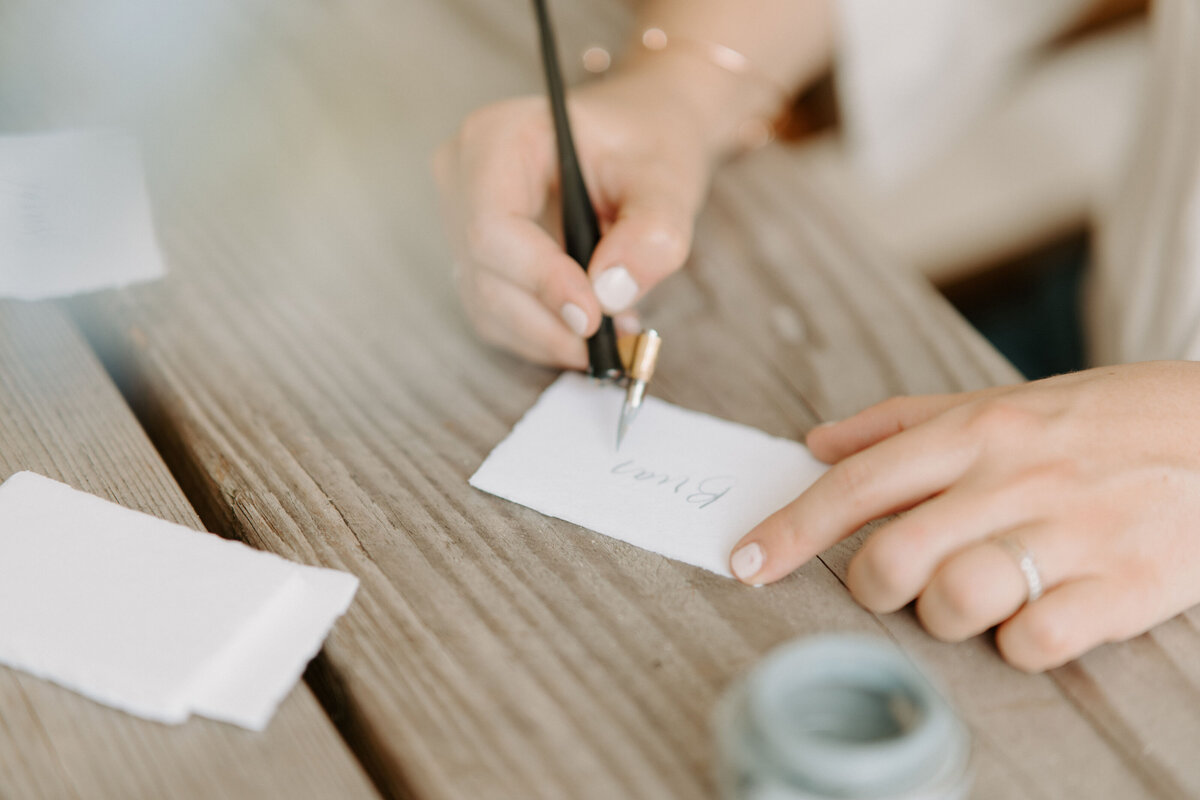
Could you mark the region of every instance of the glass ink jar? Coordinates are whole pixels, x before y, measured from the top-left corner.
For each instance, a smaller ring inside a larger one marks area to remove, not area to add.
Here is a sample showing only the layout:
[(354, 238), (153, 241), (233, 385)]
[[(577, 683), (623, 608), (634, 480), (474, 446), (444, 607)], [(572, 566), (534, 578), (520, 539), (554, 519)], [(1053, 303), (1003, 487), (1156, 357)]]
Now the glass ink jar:
[(971, 783), (969, 733), (942, 696), (902, 652), (885, 639), (844, 635), (826, 635), (797, 640), (773, 651), (722, 695), (713, 713), (717, 758), (717, 782), (722, 800), (827, 800), (834, 798), (885, 800), (955, 800), (966, 797)]

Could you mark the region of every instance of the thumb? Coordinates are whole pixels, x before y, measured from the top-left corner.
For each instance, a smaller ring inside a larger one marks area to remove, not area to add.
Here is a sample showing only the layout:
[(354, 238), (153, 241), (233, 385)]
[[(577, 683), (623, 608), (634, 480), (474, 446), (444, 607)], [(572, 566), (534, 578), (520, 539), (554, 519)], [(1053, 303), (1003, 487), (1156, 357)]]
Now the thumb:
[(668, 181), (643, 178), (623, 198), (615, 221), (599, 242), (589, 266), (589, 273), (596, 296), (606, 314), (615, 315), (628, 309), (658, 283), (683, 265), (690, 250), (694, 221), (701, 199), (700, 193), (671, 188)]

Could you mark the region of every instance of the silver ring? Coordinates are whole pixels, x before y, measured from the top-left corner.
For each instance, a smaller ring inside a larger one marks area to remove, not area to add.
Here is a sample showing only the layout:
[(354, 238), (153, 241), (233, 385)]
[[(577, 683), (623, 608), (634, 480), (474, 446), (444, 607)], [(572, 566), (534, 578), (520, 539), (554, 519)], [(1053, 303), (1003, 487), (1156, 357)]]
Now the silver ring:
[(1013, 539), (1001, 536), (995, 540), (1013, 557), (1025, 580), (1028, 588), (1027, 602), (1034, 602), (1043, 595), (1044, 585), (1035, 561), (1031, 552), (1021, 544)]

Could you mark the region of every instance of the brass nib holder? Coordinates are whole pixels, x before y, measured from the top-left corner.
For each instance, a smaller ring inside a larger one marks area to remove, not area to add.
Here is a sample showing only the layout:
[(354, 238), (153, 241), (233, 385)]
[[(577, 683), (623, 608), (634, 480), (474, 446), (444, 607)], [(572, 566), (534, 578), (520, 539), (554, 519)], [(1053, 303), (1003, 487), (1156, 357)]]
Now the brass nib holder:
[(655, 369), (662, 339), (655, 329), (649, 329), (638, 334), (629, 334), (618, 338), (618, 351), (628, 380), (640, 380), (648, 382), (651, 378)]
[(654, 372), (662, 342), (661, 336), (654, 329), (649, 329), (639, 334), (618, 338), (618, 350), (625, 369), (627, 381), (627, 392), (618, 427), (617, 444), (618, 449), (627, 431), (643, 402), (647, 385)]

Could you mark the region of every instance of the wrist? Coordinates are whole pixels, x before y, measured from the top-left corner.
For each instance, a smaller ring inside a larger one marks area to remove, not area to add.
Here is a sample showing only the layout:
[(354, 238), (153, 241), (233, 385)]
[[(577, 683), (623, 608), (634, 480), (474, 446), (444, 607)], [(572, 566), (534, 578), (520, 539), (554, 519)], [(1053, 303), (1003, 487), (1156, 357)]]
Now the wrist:
[(646, 30), (643, 40), (634, 44), (626, 58), (618, 65), (610, 79), (619, 84), (635, 85), (654, 102), (682, 117), (702, 137), (707, 155), (715, 161), (741, 151), (765, 144), (772, 136), (774, 122), (790, 98), (785, 90), (754, 70), (748, 60), (738, 52), (715, 43), (681, 38), (669, 40), (661, 30), (652, 28)]

